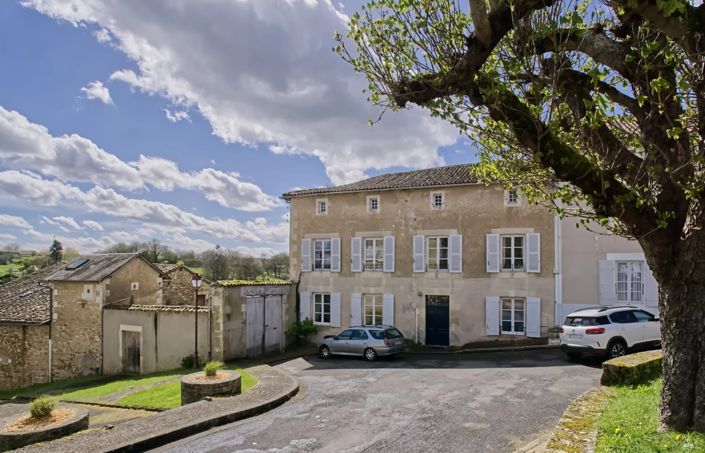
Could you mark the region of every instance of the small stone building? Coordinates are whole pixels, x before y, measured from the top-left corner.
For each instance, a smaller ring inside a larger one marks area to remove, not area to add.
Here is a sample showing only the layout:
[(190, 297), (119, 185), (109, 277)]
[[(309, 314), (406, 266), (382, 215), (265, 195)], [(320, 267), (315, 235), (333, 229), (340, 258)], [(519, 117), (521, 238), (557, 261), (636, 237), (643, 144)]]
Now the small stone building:
[[(163, 296), (163, 301), (164, 305), (194, 305), (194, 289), (192, 285), (193, 276), (197, 274), (183, 264), (159, 264), (157, 265), (169, 278), (169, 283), (164, 287)], [(198, 290), (198, 305), (203, 307), (206, 303), (206, 299), (211, 291), (212, 282), (205, 278), (201, 277), (202, 282), (201, 286)]]

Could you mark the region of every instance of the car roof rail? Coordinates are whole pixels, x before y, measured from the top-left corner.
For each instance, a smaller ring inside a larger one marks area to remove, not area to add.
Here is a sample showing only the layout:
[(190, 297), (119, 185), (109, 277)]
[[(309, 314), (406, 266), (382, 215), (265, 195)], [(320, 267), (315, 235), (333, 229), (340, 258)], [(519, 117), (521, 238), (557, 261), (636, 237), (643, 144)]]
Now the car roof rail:
[(604, 308), (601, 306), (588, 306), (590, 307), (581, 308), (577, 310), (576, 310), (572, 313), (583, 311), (599, 309)]
[(638, 307), (631, 305), (620, 305), (616, 306), (613, 306), (605, 307), (599, 310), (601, 312), (614, 309), (622, 309), (627, 308), (634, 309), (638, 308)]

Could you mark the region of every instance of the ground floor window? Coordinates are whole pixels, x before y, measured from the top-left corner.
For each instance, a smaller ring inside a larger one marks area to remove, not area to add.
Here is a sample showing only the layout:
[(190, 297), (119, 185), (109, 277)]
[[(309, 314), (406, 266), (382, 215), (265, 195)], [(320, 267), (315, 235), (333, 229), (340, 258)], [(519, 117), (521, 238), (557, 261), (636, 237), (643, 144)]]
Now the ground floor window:
[(522, 335), (525, 333), (525, 300), (522, 298), (501, 298), (501, 334)]
[(364, 314), (365, 316), (364, 321), (365, 325), (377, 325), (383, 323), (383, 302), (381, 294), (364, 294)]
[(313, 318), (315, 324), (330, 324), (331, 313), (330, 308), (331, 307), (330, 294), (328, 293), (313, 293), (313, 310), (314, 320)]
[(643, 261), (624, 261), (622, 262), (617, 262), (617, 282), (616, 293), (618, 302), (628, 303), (631, 302), (642, 302), (643, 290)]

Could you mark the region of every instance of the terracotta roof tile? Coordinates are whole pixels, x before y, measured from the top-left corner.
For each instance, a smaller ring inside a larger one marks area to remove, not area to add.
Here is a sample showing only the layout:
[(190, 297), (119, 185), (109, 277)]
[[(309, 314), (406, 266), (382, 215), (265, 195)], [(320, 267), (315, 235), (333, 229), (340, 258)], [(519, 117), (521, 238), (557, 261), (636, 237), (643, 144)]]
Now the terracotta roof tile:
[(373, 191), (435, 187), (477, 184), (477, 179), (469, 172), (474, 164), (461, 164), (397, 173), (388, 173), (345, 185), (298, 190), (285, 193), (281, 196), (287, 200), (295, 197), (315, 195), (368, 191)]
[(50, 289), (39, 285), (48, 276), (65, 266), (61, 263), (40, 269), (35, 272), (13, 280), (0, 286), (0, 323), (35, 324), (42, 324), (49, 321)]
[[(108, 306), (104, 309), (109, 310), (141, 311), (150, 312), (179, 312), (192, 313), (196, 310), (193, 305), (143, 305), (135, 304), (130, 306)], [(198, 313), (207, 313), (210, 309), (207, 307), (198, 307)]]
[(228, 287), (247, 286), (288, 286), (294, 284), (289, 281), (277, 281), (255, 280), (222, 280), (217, 282), (218, 286)]

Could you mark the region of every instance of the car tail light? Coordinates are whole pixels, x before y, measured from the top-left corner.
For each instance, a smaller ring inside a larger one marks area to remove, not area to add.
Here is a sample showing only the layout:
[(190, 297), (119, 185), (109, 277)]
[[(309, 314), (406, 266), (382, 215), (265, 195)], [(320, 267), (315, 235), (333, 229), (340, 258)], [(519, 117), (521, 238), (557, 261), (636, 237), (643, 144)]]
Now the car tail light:
[(384, 340), (384, 344), (387, 346), (389, 346), (389, 339), (385, 334)]
[(565, 333), (564, 327), (561, 327), (560, 329), (560, 333)]
[(597, 328), (589, 328), (586, 330), (586, 334), (601, 334), (605, 333), (605, 329), (604, 327), (601, 327)]

